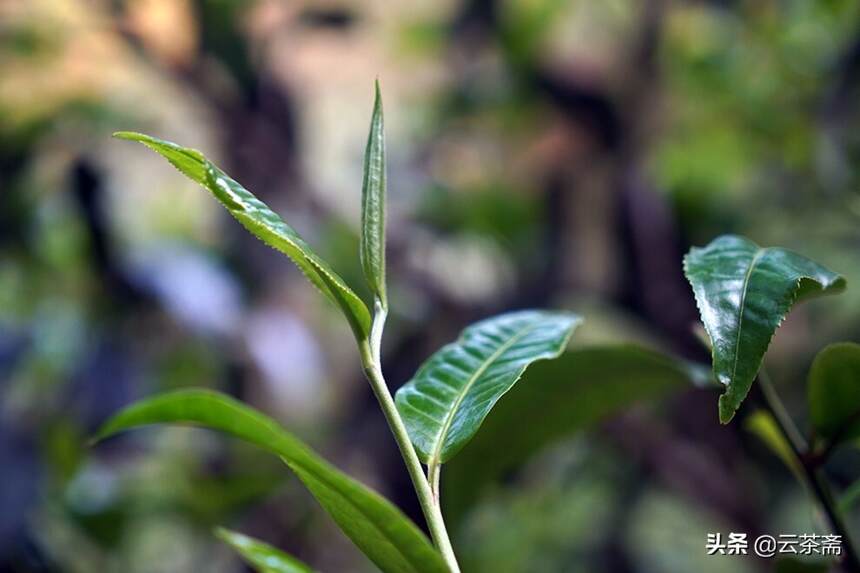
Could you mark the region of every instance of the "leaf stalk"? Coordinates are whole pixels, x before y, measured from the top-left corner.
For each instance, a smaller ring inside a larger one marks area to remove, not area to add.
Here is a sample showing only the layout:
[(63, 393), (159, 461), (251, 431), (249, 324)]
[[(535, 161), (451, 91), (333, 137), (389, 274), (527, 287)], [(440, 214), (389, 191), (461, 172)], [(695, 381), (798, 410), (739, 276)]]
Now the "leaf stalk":
[(377, 298), (374, 307), (374, 315), (369, 338), (359, 344), (360, 353), (365, 375), (371, 386), (397, 444), (412, 482), (433, 541), (452, 573), (461, 573), (459, 568), (441, 511), (441, 507), (424, 472), (405, 425), (397, 410), (395, 403), (385, 381), (381, 368), (381, 339), (387, 312), (385, 305)]

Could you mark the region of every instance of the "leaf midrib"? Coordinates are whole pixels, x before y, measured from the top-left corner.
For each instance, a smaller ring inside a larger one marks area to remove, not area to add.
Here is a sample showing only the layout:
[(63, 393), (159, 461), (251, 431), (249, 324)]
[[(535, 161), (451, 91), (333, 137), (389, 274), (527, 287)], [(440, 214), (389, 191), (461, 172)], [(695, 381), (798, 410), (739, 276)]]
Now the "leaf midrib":
[(455, 415), (472, 386), (477, 380), (501, 354), (507, 350), (527, 334), (539, 325), (533, 323), (527, 325), (519, 332), (515, 334), (507, 341), (500, 346), (475, 372), (469, 379), (462, 389), (447, 415), (437, 436), (436, 445), (427, 465), (435, 465), (440, 464), (442, 448), (444, 447), (445, 437), (450, 429)]
[(756, 266), (760, 260), (770, 248), (759, 248), (752, 260), (746, 273), (742, 289), (741, 298), (739, 302), (738, 319), (738, 325), (735, 345), (733, 365), (729, 383), (735, 382), (736, 377), (736, 373), (739, 361), (740, 342), (742, 331), (746, 297), (748, 291), (750, 278)]

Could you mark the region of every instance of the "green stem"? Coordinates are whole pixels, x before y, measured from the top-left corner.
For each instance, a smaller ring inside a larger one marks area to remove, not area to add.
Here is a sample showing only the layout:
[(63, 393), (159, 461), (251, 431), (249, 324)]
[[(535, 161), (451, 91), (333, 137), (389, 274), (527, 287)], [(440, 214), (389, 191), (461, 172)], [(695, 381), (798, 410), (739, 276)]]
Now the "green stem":
[(434, 462), (430, 462), (428, 465), (427, 475), (434, 501), (437, 507), (441, 508), (440, 482), (441, 464)]
[(788, 413), (764, 369), (759, 372), (759, 385), (761, 389), (766, 409), (770, 412), (790, 446), (807, 487), (818, 502), (826, 518), (833, 533), (841, 537), (844, 556), (843, 564), (848, 572), (860, 573), (860, 561), (846, 525), (837, 507), (830, 488), (821, 471), (810, 459), (807, 443)]
[(380, 405), (397, 444), (411, 479), (433, 540), (452, 573), (459, 573), (460, 571), (439, 505), (428, 481), (423, 472), (422, 466), (384, 379), (380, 366), (380, 351), (382, 330), (386, 316), (386, 309), (377, 301), (369, 340), (362, 341), (359, 346), (365, 374)]
[(765, 405), (777, 422), (779, 427), (796, 455), (803, 455), (809, 449), (805, 439), (793, 421), (784, 405), (778, 395), (766, 371), (762, 368), (759, 374), (759, 384), (765, 399)]

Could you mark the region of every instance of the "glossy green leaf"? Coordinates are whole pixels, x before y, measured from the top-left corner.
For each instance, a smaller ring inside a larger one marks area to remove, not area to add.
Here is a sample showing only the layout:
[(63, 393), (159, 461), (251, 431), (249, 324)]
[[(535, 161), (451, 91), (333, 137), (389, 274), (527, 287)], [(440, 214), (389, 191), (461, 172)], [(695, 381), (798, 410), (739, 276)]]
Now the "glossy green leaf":
[(360, 257), (364, 275), (373, 293), (383, 306), (387, 307), (385, 275), (385, 224), (386, 178), (384, 127), (382, 103), (378, 80), (375, 84), (375, 99), (364, 162), (364, 175), (362, 189), (362, 230), (360, 248)]
[(222, 528), (218, 528), (215, 532), (216, 536), (232, 547), (245, 561), (259, 573), (312, 573), (312, 569), (297, 559), (270, 545), (245, 535)]
[(817, 295), (833, 293), (845, 288), (845, 280), (839, 275), (803, 256), (781, 248), (762, 248), (747, 239), (736, 236), (721, 236), (704, 248), (693, 248), (684, 259), (685, 274), (692, 286), (704, 325), (712, 344), (713, 371), (716, 377), (726, 388), (719, 401), (719, 414), (722, 424), (730, 421), (746, 396), (760, 368), (765, 353), (776, 330), (795, 303)]
[(701, 385), (705, 368), (647, 349), (631, 345), (609, 345), (571, 349), (554, 360), (537, 363), (528, 369), (519, 383), (498, 402), (473, 440), (464, 447), (462, 454), (448, 464), (444, 500), (446, 515), (456, 520), (474, 502), (482, 489), (494, 483), (547, 447), (588, 428), (633, 405), (655, 400), (671, 393)]
[(844, 342), (830, 345), (820, 351), (813, 362), (808, 378), (809, 407), (811, 422), (818, 437), (839, 442), (854, 439), (860, 437), (860, 344)]
[(447, 570), (442, 558), (419, 529), (388, 501), (330, 465), (294, 436), (284, 430), (273, 420), (223, 394), (205, 390), (184, 390), (157, 396), (131, 405), (109, 420), (97, 435), (99, 439), (127, 429), (145, 425), (171, 423), (201, 426), (221, 431), (247, 441), (281, 457), (296, 474), (349, 538), (384, 572), (443, 572)]
[(182, 173), (211, 192), (244, 227), (266, 244), (287, 255), (322, 293), (342, 310), (358, 340), (367, 339), (370, 327), (370, 315), (364, 303), (323, 259), (318, 256), (296, 232), (266, 205), (207, 159), (198, 151), (142, 134), (130, 132), (116, 132), (114, 136), (123, 139), (140, 142), (163, 156)]
[(572, 313), (536, 311), (521, 311), (502, 315), (479, 322), (464, 330), (459, 340), (442, 348), (421, 367), (413, 379), (404, 385), (396, 394), (396, 404), (422, 461), (436, 464), (446, 462), (472, 438), (498, 399), (517, 382), (528, 365), (538, 360), (554, 358), (563, 352), (574, 329), (582, 320)]

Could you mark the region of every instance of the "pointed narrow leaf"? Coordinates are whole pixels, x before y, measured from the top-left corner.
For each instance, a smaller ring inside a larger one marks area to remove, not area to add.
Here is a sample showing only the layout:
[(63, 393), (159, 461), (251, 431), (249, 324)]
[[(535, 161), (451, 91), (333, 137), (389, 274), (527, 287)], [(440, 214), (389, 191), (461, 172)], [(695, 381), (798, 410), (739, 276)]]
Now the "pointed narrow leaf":
[(426, 463), (443, 463), (459, 451), (474, 435), (494, 405), (519, 379), (528, 365), (535, 361), (557, 357), (565, 348), (574, 329), (582, 320), (572, 313), (534, 311), (522, 311), (502, 315), (476, 323), (464, 330), (459, 340), (442, 348), (421, 367), (413, 379), (403, 386), (396, 394), (396, 404), (422, 461)]
[(298, 560), (270, 545), (245, 535), (222, 528), (218, 528), (215, 532), (216, 536), (232, 547), (238, 553), (242, 556), (243, 560), (251, 566), (259, 573), (312, 573), (313, 571), (310, 567)]
[(848, 342), (831, 344), (823, 349), (816, 357), (810, 370), (808, 383), (810, 418), (818, 436), (828, 440), (845, 441), (860, 437), (860, 345)]
[(817, 295), (837, 292), (845, 287), (844, 278), (807, 258), (782, 248), (762, 248), (747, 239), (736, 236), (721, 236), (704, 248), (693, 248), (684, 259), (685, 274), (692, 286), (703, 323), (711, 341), (714, 375), (727, 388), (719, 401), (719, 413), (722, 424), (730, 421), (746, 396), (760, 368), (765, 353), (776, 330), (794, 304)]
[(365, 278), (373, 293), (383, 306), (387, 308), (387, 300), (385, 278), (385, 223), (386, 177), (384, 128), (382, 102), (378, 80), (375, 84), (375, 99), (364, 162), (364, 174), (362, 190), (362, 227), (360, 249), (360, 257)]
[(211, 192), (244, 227), (266, 244), (287, 255), (322, 293), (341, 309), (359, 341), (367, 338), (370, 326), (370, 315), (364, 303), (323, 259), (318, 256), (296, 232), (266, 205), (207, 159), (198, 151), (142, 134), (130, 132), (118, 132), (113, 135), (121, 139), (140, 142), (163, 156), (182, 173)]
[(441, 557), (421, 531), (387, 500), (341, 472), (320, 457), (301, 441), (281, 428), (275, 421), (223, 394), (204, 390), (184, 390), (165, 394), (141, 401), (124, 409), (105, 424), (98, 434), (98, 439), (135, 427), (154, 424), (169, 423), (201, 426), (221, 431), (247, 441), (281, 457), (296, 474), (348, 537), (384, 572), (440, 573), (447, 570)]

